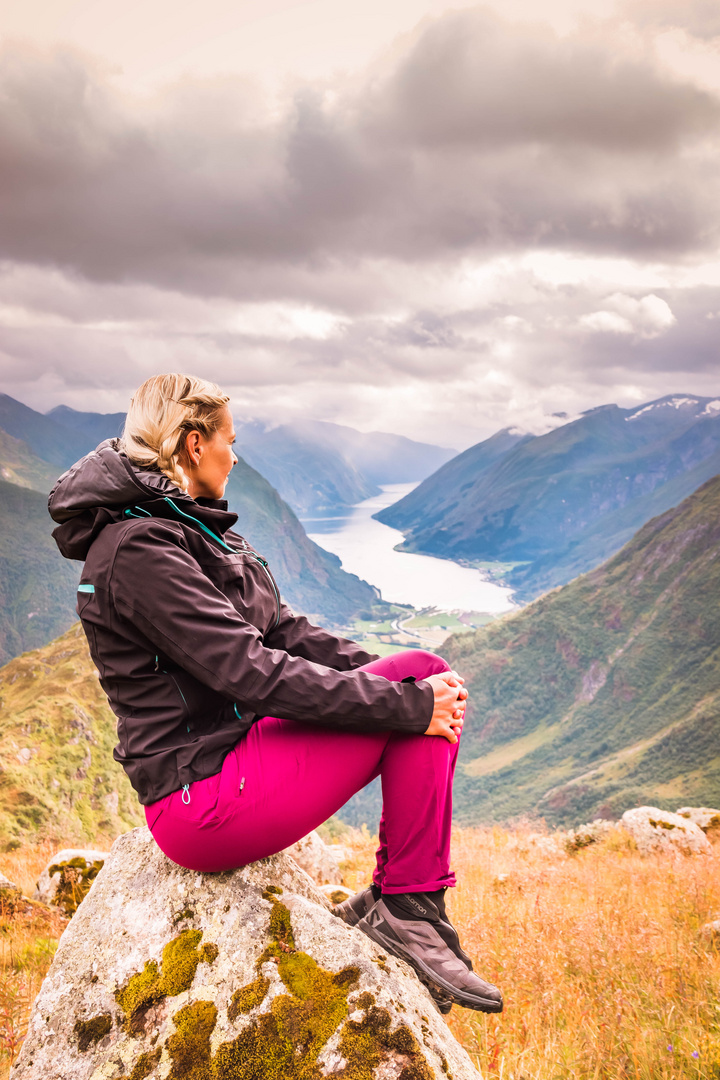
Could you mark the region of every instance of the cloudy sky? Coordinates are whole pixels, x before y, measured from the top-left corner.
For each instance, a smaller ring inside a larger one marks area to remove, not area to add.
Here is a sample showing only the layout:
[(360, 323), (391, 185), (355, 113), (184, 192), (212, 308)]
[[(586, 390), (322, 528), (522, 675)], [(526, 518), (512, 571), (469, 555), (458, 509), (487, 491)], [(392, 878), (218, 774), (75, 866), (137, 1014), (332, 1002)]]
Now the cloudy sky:
[(102, 411), (123, 409), (135, 385), (160, 370), (187, 370), (214, 379), (231, 392), (236, 416), (285, 419), (304, 415), (464, 447), (508, 424), (535, 430), (601, 403), (635, 404), (671, 392), (720, 394), (720, 2), (702, 0), (504, 0), (482, 5), (423, 0), (5, 0), (0, 46), (0, 389), (43, 411), (57, 404)]

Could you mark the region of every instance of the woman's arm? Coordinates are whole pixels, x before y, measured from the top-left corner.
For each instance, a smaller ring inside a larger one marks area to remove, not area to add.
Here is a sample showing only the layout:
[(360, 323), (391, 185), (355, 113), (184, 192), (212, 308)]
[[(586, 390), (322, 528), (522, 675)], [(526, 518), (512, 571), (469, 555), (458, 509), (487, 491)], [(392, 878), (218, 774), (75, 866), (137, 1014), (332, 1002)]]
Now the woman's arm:
[(287, 605), (282, 603), (279, 622), (276, 627), (265, 636), (266, 647), (281, 649), (292, 655), (322, 664), (340, 671), (345, 671), (362, 666), (378, 658), (377, 654), (369, 654), (354, 641), (335, 635), (321, 627), (314, 625), (304, 616), (296, 616)]
[[(106, 624), (116, 615), (119, 634), (139, 631), (150, 644), (197, 679), (238, 704), (240, 710), (356, 730), (384, 729), (425, 733), (433, 716), (434, 694), (429, 683), (401, 684), (364, 671), (341, 671), (266, 645), (258, 628), (244, 620), (223, 593), (215, 587), (192, 556), (162, 520), (150, 520), (127, 530), (113, 557), (106, 595), (103, 581), (97, 580), (94, 593), (100, 619)], [(102, 534), (95, 543), (102, 545)]]

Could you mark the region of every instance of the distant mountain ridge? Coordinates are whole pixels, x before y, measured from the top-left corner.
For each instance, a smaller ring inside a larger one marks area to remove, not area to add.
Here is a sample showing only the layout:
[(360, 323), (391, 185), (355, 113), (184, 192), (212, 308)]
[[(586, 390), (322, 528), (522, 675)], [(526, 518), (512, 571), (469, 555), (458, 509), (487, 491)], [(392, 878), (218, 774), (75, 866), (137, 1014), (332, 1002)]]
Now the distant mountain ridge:
[(720, 399), (683, 395), (670, 395), (630, 410), (604, 405), (543, 435), (521, 438), (504, 431), (459, 455), (396, 504), (377, 513), (376, 518), (406, 533), (403, 549), (467, 561), (498, 561), (517, 564), (505, 579), (526, 600), (591, 568), (620, 548), (648, 517), (666, 510), (718, 472), (720, 465)]
[(323, 421), (306, 420), (278, 425), (268, 425), (257, 422), (236, 424), (239, 448), (245, 458), (274, 486), (298, 514), (304, 514), (349, 506), (379, 493), (380, 485), (421, 481), (455, 454), (452, 450), (381, 432), (364, 433), (345, 426)]

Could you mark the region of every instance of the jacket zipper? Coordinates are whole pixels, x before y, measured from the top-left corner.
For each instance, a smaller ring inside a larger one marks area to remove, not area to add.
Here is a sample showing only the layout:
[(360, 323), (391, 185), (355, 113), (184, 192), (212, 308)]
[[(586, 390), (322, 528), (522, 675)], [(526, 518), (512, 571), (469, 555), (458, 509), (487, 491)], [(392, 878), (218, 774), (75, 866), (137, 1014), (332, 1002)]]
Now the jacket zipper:
[(280, 599), (278, 590), (273, 578), (269, 570), (267, 561), (255, 553), (252, 553), (253, 557), (258, 561), (263, 568), (272, 586), (276, 602), (276, 615), (275, 628), (279, 624), (280, 618)]
[(191, 727), (188, 721), (189, 721), (190, 713), (186, 698), (179, 684), (173, 675), (165, 669), (161, 669), (159, 665), (159, 656), (157, 654), (155, 660), (155, 671), (161, 673), (166, 674), (172, 681), (182, 701), (185, 711), (187, 732), (191, 733)]

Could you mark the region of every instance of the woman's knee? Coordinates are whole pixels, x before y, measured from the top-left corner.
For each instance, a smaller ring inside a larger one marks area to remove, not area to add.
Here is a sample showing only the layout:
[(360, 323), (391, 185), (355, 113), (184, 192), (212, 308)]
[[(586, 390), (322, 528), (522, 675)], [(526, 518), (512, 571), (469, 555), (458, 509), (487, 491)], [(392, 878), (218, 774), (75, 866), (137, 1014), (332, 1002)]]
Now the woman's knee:
[(411, 649), (399, 655), (404, 659), (406, 664), (413, 669), (409, 673), (417, 679), (422, 679), (435, 674), (439, 674), (450, 670), (450, 664), (435, 653), (420, 649)]

